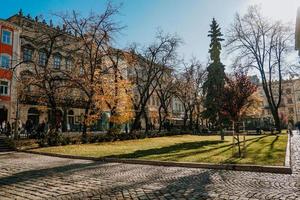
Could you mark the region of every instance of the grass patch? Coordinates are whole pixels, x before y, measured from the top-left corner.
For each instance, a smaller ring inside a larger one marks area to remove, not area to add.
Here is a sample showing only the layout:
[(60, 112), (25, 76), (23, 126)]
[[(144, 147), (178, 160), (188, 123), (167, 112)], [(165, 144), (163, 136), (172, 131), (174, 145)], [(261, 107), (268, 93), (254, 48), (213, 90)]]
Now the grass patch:
[(243, 158), (238, 158), (232, 157), (232, 136), (225, 136), (225, 141), (221, 141), (219, 136), (206, 136), (184, 135), (134, 140), (109, 142), (90, 144), (71, 145), (65, 146), (51, 147), (36, 149), (33, 151), (53, 153), (68, 155), (76, 155), (92, 157), (134, 158), (150, 160), (170, 161), (189, 162), (222, 163), (254, 164), (265, 165), (284, 165), (285, 153), (287, 141), (287, 134), (282, 134), (280, 135), (272, 135), (246, 136), (247, 155)]
[(10, 148), (17, 150), (27, 150), (32, 149), (40, 147), (39, 146), (36, 139), (26, 139), (14, 140), (10, 138), (6, 138), (5, 140), (7, 144), (8, 144)]

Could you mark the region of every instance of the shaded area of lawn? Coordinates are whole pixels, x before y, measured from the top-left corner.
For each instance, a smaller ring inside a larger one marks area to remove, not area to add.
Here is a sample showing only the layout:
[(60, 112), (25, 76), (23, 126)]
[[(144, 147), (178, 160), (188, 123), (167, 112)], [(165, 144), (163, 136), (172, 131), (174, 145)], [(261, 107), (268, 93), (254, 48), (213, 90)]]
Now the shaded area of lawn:
[(220, 136), (205, 136), (185, 135), (156, 138), (150, 138), (138, 140), (121, 141), (90, 144), (74, 145), (37, 149), (34, 151), (73, 155), (97, 157), (137, 158), (141, 159), (167, 161), (192, 162), (221, 163), (257, 164), (266, 165), (283, 165), (284, 163), (287, 138), (286, 134), (274, 135), (250, 136), (246, 136), (246, 156), (243, 158), (237, 158), (232, 156), (232, 136), (225, 136), (225, 141), (220, 141)]

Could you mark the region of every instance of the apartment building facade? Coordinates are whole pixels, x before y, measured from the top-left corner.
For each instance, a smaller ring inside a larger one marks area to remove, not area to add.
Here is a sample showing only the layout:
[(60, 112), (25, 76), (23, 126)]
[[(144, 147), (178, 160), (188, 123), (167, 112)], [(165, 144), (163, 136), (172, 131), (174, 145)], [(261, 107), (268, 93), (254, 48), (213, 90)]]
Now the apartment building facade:
[[(22, 79), (22, 73), (26, 71), (34, 70), (33, 64), (38, 64), (41, 68), (46, 59), (46, 51), (40, 46), (34, 43), (32, 39), (37, 37), (39, 30), (45, 32), (59, 29), (44, 21), (40, 21), (36, 18), (34, 19), (28, 16), (25, 16), (21, 13), (14, 15), (6, 20), (0, 20), (0, 26), (1, 34), (0, 53), (1, 57), (0, 76), (1, 85), (0, 86), (0, 122), (5, 121), (12, 123), (17, 119), (24, 124), (29, 118), (36, 126), (43, 121), (47, 122), (50, 117), (49, 106), (43, 103), (38, 100), (42, 93), (34, 86), (29, 86), (21, 92), (25, 93), (21, 99), (19, 96), (18, 79)], [(80, 130), (84, 114), (84, 94), (78, 89), (73, 89), (65, 93), (70, 97), (59, 100), (58, 111), (55, 117), (64, 124), (64, 131), (76, 131)], [(72, 57), (67, 53), (68, 49), (62, 48), (51, 54), (49, 67), (60, 70), (72, 70)], [(158, 108), (160, 103), (158, 98), (154, 92), (150, 99), (147, 108), (147, 113), (149, 114), (151, 122), (155, 127), (159, 127), (158, 112)], [(176, 120), (180, 120), (181, 113), (184, 111), (178, 99), (171, 100), (170, 111), (175, 114)], [(96, 126), (96, 130), (108, 130), (109, 112), (104, 112), (100, 118)], [(68, 100), (76, 99), (76, 101), (69, 102)], [(123, 69), (126, 64), (122, 61)], [(125, 72), (124, 76), (128, 76)]]
[[(282, 83), (282, 96), (281, 103), (279, 108), (279, 112), (280, 116), (282, 119), (284, 124), (291, 123), (291, 124), (295, 124), (300, 121), (300, 79), (291, 79), (289, 80), (284, 80)], [(261, 85), (258, 88), (258, 90), (260, 95), (263, 100), (262, 115), (261, 117), (272, 121), (272, 115), (270, 110), (268, 104), (265, 94)], [(277, 87), (277, 83), (274, 83), (273, 87)], [(275, 94), (274, 93), (276, 99), (276, 92)]]
[[(24, 74), (36, 69), (33, 65), (39, 65), (40, 69), (45, 65), (47, 53), (46, 46), (44, 49), (33, 41), (41, 35), (38, 35), (39, 30), (44, 32), (51, 31), (58, 29), (45, 23), (45, 21), (39, 21), (28, 16), (24, 16), (20, 13), (11, 17), (6, 20), (2, 20), (0, 23), (4, 24), (1, 30), (1, 37), (3, 41), (10, 44), (0, 43), (1, 62), (0, 73), (1, 86), (0, 107), (3, 106), (0, 110), (1, 121), (8, 121), (12, 123), (17, 119), (24, 125), (29, 118), (33, 123), (36, 128), (39, 123), (49, 121), (49, 107), (44, 103), (40, 102), (39, 98), (42, 96), (41, 91), (33, 85), (28, 85), (28, 87), (20, 89), (18, 83), (18, 79), (22, 79)], [(83, 117), (84, 110), (81, 101), (82, 101), (80, 92), (73, 88), (72, 90), (68, 91), (66, 97), (58, 100), (59, 105), (57, 110), (56, 117), (64, 126), (64, 130), (78, 130)], [(61, 48), (52, 53), (49, 62), (49, 67), (53, 68), (52, 72), (56, 74), (55, 70), (57, 69), (57, 73), (61, 70), (71, 70), (72, 66), (72, 57), (66, 53), (67, 49)], [(71, 103), (67, 100), (72, 100), (75, 96), (77, 99)], [(22, 91), (22, 97), (19, 96)]]
[(4, 122), (16, 117), (15, 103), (15, 95), (14, 91), (15, 83), (15, 77), (13, 76), (13, 72), (11, 67), (15, 65), (17, 61), (16, 61), (20, 53), (20, 34), (21, 30), (18, 26), (8, 22), (4, 20), (0, 20), (0, 126)]

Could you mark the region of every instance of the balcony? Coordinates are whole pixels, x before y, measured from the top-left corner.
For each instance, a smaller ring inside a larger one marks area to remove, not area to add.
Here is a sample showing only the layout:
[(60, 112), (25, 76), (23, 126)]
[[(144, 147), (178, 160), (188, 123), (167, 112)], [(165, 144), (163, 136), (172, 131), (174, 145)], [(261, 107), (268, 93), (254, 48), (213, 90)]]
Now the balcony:
[[(63, 98), (57, 98), (56, 101), (58, 107), (62, 107), (77, 108), (85, 108), (86, 104), (87, 106), (87, 101), (79, 98), (74, 98), (67, 97)], [(23, 104), (36, 105), (48, 105), (48, 102), (46, 98), (39, 95), (33, 95), (27, 94), (25, 95), (24, 95), (20, 98), (20, 102)]]

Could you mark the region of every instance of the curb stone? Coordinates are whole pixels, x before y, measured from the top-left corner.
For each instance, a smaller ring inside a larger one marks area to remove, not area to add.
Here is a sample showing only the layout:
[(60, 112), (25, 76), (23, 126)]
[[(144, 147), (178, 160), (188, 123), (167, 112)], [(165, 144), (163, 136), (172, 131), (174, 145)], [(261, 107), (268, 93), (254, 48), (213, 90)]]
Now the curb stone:
[(148, 160), (134, 159), (108, 158), (98, 158), (83, 156), (64, 155), (60, 154), (52, 153), (38, 152), (30, 150), (16, 150), (19, 152), (29, 153), (48, 156), (64, 158), (73, 159), (88, 160), (115, 163), (137, 164), (144, 165), (152, 165), (157, 166), (174, 167), (197, 168), (224, 170), (246, 171), (253, 172), (273, 173), (284, 174), (292, 174), (291, 163), (290, 159), (286, 159), (291, 157), (288, 148), (290, 149), (290, 138), (287, 145), (286, 158), (285, 163), (289, 163), (289, 165), (281, 166), (269, 166), (259, 165), (237, 164), (221, 164), (201, 163), (181, 162), (159, 161)]

